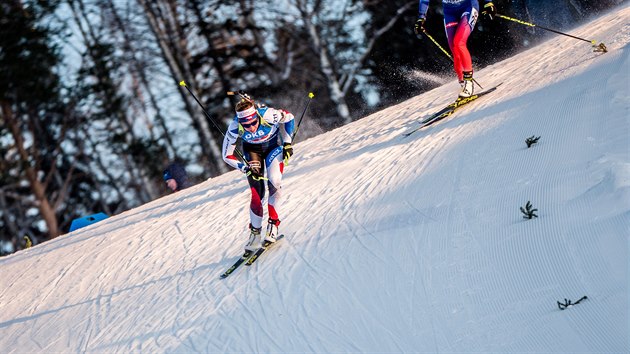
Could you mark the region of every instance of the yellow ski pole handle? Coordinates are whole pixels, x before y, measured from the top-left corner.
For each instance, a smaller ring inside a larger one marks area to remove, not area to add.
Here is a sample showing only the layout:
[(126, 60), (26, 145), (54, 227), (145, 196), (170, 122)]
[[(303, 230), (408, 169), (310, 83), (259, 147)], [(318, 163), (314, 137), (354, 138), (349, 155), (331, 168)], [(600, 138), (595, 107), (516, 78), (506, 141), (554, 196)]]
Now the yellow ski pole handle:
[(293, 143), (293, 141), (295, 138), (300, 127), (302, 120), (303, 119), (308, 108), (309, 107), (312, 100), (315, 96), (313, 92), (309, 92), (308, 97), (309, 99), (304, 109), (296, 126), (296, 128), (291, 138), (291, 142)]

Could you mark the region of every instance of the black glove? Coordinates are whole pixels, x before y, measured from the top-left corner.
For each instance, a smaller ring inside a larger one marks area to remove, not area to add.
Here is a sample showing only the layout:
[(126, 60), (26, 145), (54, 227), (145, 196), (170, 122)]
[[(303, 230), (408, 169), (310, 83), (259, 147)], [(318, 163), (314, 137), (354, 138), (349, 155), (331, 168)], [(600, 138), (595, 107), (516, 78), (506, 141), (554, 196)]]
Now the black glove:
[(261, 174), (260, 169), (260, 163), (257, 161), (251, 161), (248, 166), (246, 166), (244, 170), (243, 170), (247, 177), (248, 176), (257, 181), (262, 179), (265, 177)]
[(419, 18), (416, 22), (414, 26), (414, 31), (418, 38), (421, 38), (421, 34), (425, 31), (424, 26), (425, 18)]
[(489, 2), (484, 5), (484, 10), (482, 14), (487, 18), (490, 20), (493, 20), (496, 14), (496, 9), (493, 3), (494, 2)]
[(264, 177), (258, 170), (253, 169), (249, 167), (247, 167), (246, 166), (245, 171), (246, 176), (250, 177), (255, 180), (257, 181), (265, 178)]
[(290, 158), (293, 154), (293, 149), (291, 143), (284, 143), (283, 146), (283, 156), (284, 164), (288, 164), (288, 162)]

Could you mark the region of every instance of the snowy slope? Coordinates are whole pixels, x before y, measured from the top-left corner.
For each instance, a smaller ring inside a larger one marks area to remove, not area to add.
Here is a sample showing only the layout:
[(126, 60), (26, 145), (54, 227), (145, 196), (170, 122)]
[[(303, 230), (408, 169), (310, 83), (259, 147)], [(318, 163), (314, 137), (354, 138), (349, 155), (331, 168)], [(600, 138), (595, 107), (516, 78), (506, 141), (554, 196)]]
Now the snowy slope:
[[(0, 353), (49, 352), (629, 352), (628, 267), (630, 212), (630, 77), (630, 10), (627, 6), (572, 31), (577, 35), (605, 42), (611, 52), (603, 54), (592, 53), (586, 43), (559, 36), (503, 62), (478, 71), (475, 78), (486, 86), (504, 82), (496, 92), (464, 108), (451, 118), (404, 139), (401, 134), (457, 94), (456, 81), (334, 131), (297, 144), (295, 156), (285, 174), (282, 230), (286, 239), (250, 269), (241, 269), (223, 281), (218, 276), (239, 256), (246, 236), (249, 190), (240, 172), (229, 173), (30, 249), (0, 259)], [(539, 211), (539, 219), (525, 220), (518, 209), (529, 200)], [(555, 302), (567, 298), (574, 301), (587, 294), (588, 300), (561, 312)], [(531, 135), (541, 136), (540, 142), (528, 150), (524, 140)]]

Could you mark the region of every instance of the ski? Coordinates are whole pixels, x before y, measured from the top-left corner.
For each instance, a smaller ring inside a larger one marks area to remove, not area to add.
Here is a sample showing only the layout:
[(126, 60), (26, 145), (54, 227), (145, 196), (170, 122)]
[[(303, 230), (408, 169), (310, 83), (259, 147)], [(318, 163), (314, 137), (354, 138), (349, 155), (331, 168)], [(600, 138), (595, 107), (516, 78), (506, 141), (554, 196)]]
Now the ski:
[(282, 234), (277, 237), (276, 242), (270, 243), (272, 242), (264, 241), (261, 247), (252, 255), (246, 263), (245, 265), (247, 266), (251, 266), (261, 255), (271, 248), (281, 240), (284, 236), (283, 234)]
[(496, 90), (501, 84), (499, 84), (494, 87), (488, 89), (479, 93), (466, 98), (458, 99), (454, 102), (448, 105), (439, 111), (435, 113), (420, 121), (420, 126), (413, 129), (403, 134), (404, 137), (407, 137), (418, 131), (443, 119), (448, 117), (453, 114), (456, 110), (465, 105), (483, 96)]
[(227, 277), (231, 274), (239, 267), (245, 262), (249, 260), (254, 254), (254, 252), (252, 251), (245, 251), (243, 255), (229, 268), (222, 274), (221, 274), (220, 278), (223, 279)]
[(441, 114), (435, 115), (430, 119), (426, 120), (421, 123), (421, 128), (426, 127), (452, 115), (457, 109), (483, 96), (496, 90), (498, 85), (487, 90), (469, 97), (461, 99), (459, 99), (451, 105), (449, 110)]

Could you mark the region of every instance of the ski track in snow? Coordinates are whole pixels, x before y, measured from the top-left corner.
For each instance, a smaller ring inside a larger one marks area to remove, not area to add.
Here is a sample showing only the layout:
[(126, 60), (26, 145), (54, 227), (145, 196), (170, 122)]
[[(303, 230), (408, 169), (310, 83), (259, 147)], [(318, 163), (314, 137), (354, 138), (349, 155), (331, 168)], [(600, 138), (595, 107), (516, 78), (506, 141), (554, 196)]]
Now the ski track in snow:
[[(1, 260), (0, 348), (2, 352), (433, 352), (628, 352), (628, 231), (630, 223), (629, 93), (630, 9), (626, 5), (570, 33), (607, 43), (609, 54), (592, 53), (587, 44), (559, 36), (476, 73), (485, 88), (503, 82), (497, 91), (462, 108), (452, 116), (405, 139), (400, 135), (449, 102), (458, 85), (453, 82), (333, 131), (296, 144), (296, 154), (285, 172), (282, 232), (286, 237), (251, 267), (243, 266), (225, 280), (218, 276), (240, 256), (247, 231), (249, 190), (240, 172), (229, 173)], [(530, 200), (540, 217), (526, 221), (519, 210)], [(589, 298), (578, 305), (559, 312), (555, 301), (576, 300), (585, 295)], [(540, 135), (540, 142), (527, 149), (525, 138)]]

